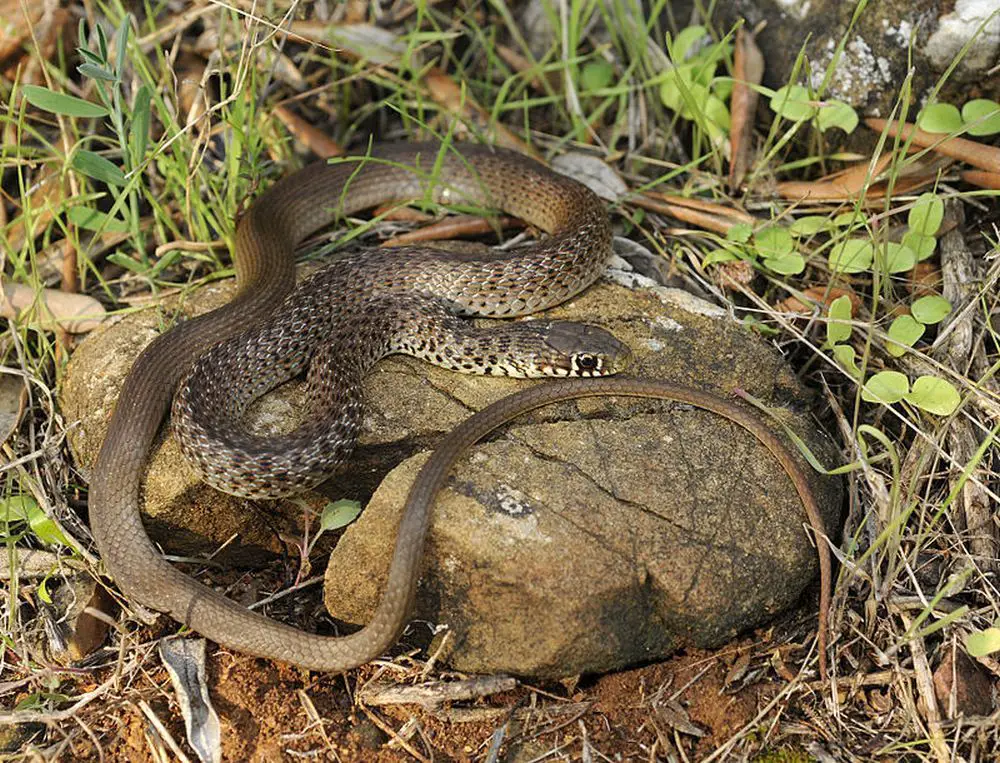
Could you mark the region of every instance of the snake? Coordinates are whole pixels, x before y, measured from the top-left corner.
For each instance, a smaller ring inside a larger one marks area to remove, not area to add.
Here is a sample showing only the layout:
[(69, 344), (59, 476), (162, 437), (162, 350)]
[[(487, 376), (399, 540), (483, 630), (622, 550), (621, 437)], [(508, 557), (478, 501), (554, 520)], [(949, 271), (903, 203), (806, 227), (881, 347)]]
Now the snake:
[[(125, 378), (92, 473), (89, 497), (90, 528), (107, 571), (127, 598), (167, 614), (223, 647), (313, 670), (342, 672), (371, 661), (391, 647), (407, 622), (414, 598), (431, 508), (453, 465), (472, 444), (525, 411), (559, 401), (598, 395), (658, 398), (709, 410), (748, 430), (774, 455), (795, 486), (816, 541), (821, 581), (817, 650), (821, 675), (825, 677), (831, 566), (824, 525), (807, 476), (796, 455), (755, 413), (721, 394), (670, 382), (617, 375), (631, 357), (627, 346), (599, 327), (563, 321), (505, 321), (481, 330), (467, 316), (516, 319), (564, 302), (590, 286), (605, 269), (612, 251), (612, 231), (605, 203), (586, 186), (517, 151), (478, 145), (432, 143), (372, 143), (363, 155), (313, 163), (271, 185), (237, 221), (233, 258), (238, 287), (230, 302), (203, 315), (177, 323), (145, 346)], [(401, 352), (462, 372), (521, 377), (558, 376), (487, 406), (454, 429), (421, 470), (405, 502), (384, 591), (372, 619), (357, 632), (332, 637), (305, 632), (247, 609), (175, 568), (150, 541), (141, 517), (142, 479), (153, 441), (169, 412), (183, 451), (210, 485), (238, 495), (267, 498), (306, 489), (328, 478), (350, 455), (364, 417), (363, 380), (379, 358)], [(517, 217), (546, 234), (524, 247), (473, 254), (416, 247), (367, 249), (350, 252), (296, 286), (294, 252), (308, 237), (342, 219), (373, 207), (417, 200), (473, 208), (489, 207)], [(308, 415), (296, 431), (264, 439), (238, 425), (248, 406), (275, 385), (306, 371)]]

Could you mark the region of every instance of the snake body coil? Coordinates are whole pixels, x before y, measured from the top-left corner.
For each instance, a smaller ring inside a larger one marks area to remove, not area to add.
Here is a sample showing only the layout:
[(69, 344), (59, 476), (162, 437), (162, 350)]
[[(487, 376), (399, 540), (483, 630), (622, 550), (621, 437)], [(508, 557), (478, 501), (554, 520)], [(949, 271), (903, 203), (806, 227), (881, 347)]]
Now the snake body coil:
[[(376, 147), (369, 156), (311, 166), (277, 183), (257, 200), (238, 225), (234, 258), (240, 288), (230, 304), (178, 325), (152, 342), (136, 361), (124, 385), (95, 467), (90, 496), (91, 527), (107, 568), (126, 595), (169, 614), (216, 642), (237, 650), (314, 669), (341, 671), (371, 660), (391, 645), (404, 625), (412, 602), (431, 503), (444, 476), (418, 477), (404, 511), (385, 593), (371, 622), (355, 634), (334, 638), (309, 634), (255, 614), (179, 572), (162, 557), (147, 537), (140, 516), (140, 480), (151, 445), (179, 384), (173, 415), (183, 448), (213, 485), (237, 494), (269, 497), (316, 484), (341, 462), (353, 446), (362, 413), (361, 380), (373, 363), (389, 352), (405, 352), (460, 371), (516, 375), (600, 375), (616, 371), (628, 350), (599, 328), (537, 321), (508, 324), (485, 335), (470, 330), (457, 315), (520, 316), (560, 303), (589, 286), (604, 268), (612, 246), (609, 220), (600, 200), (582, 185), (514, 152), (470, 146), (440, 152), (436, 144), (400, 144)], [(546, 231), (550, 236), (524, 249), (475, 256), (418, 249), (373, 251), (348, 255), (294, 291), (294, 249), (304, 238), (341, 217), (384, 203), (422, 199), (498, 208)], [(456, 431), (432, 462), (445, 472), (468, 444), (523, 410), (554, 400), (598, 394), (639, 395), (677, 400), (708, 408), (752, 430), (776, 455), (796, 485), (815, 531), (822, 534), (822, 523), (800, 467), (776, 437), (739, 406), (711, 393), (632, 379), (593, 379), (551, 388), (545, 385), (484, 410)], [(234, 426), (248, 404), (272, 387), (304, 369), (310, 362), (310, 394), (317, 412), (300, 430), (276, 441), (260, 441)], [(825, 614), (828, 604), (829, 556), (820, 540), (821, 574), (826, 582), (820, 615), (821, 667), (825, 666)], [(542, 359), (527, 367), (517, 360), (528, 346)], [(233, 388), (205, 381), (215, 374), (231, 377)]]

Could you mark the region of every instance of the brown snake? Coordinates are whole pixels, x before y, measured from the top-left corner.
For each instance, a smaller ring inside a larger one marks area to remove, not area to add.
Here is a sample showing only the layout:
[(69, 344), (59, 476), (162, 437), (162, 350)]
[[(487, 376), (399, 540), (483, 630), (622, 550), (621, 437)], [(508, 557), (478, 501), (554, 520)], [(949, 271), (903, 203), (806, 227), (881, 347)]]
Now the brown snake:
[[(223, 357), (237, 373), (256, 362), (257, 352), (235, 338), (245, 334), (289, 345), (287, 356), (275, 361), (285, 375), (297, 374), (302, 366), (297, 336), (303, 331), (295, 309), (305, 298), (301, 287), (285, 302), (294, 285), (294, 250), (307, 236), (342, 217), (380, 204), (424, 198), (499, 208), (546, 231), (550, 236), (524, 249), (473, 256), (414, 249), (402, 253), (383, 250), (347, 257), (331, 281), (332, 295), (319, 300), (350, 323), (325, 361), (339, 376), (324, 389), (360, 419), (360, 399), (352, 394), (340, 401), (345, 374), (364, 374), (382, 352), (405, 351), (460, 370), (471, 370), (420, 335), (382, 344), (378, 351), (358, 350), (354, 334), (370, 323), (379, 332), (407, 329), (386, 305), (399, 294), (444, 295), (445, 308), (432, 318), (451, 328), (449, 314), (520, 316), (562, 302), (590, 285), (605, 267), (611, 244), (610, 222), (600, 200), (582, 185), (514, 152), (465, 145), (439, 153), (437, 144), (391, 144), (374, 148), (371, 157), (312, 165), (280, 181), (260, 197), (238, 224), (234, 261), (240, 290), (229, 303), (210, 313), (179, 324), (153, 341), (139, 356), (126, 379), (94, 469), (90, 495), (90, 525), (108, 570), (125, 595), (176, 618), (201, 634), (229, 648), (317, 670), (342, 671), (370, 661), (390, 647), (405, 624), (414, 596), (431, 505), (453, 464), (470, 445), (520, 413), (557, 401), (597, 395), (635, 396), (676, 401), (712, 411), (750, 431), (776, 457), (793, 482), (816, 538), (821, 577), (818, 651), (821, 675), (826, 676), (827, 615), (830, 604), (830, 557), (821, 516), (798, 458), (755, 414), (719, 395), (661, 381), (619, 377), (563, 380), (537, 386), (488, 406), (455, 429), (424, 467), (410, 491), (401, 520), (385, 591), (371, 622), (358, 632), (338, 638), (309, 634), (247, 610), (174, 568), (149, 541), (140, 516), (140, 482), (151, 445), (185, 373), (204, 356)], [(328, 447), (312, 447), (292, 436), (305, 461), (291, 466), (257, 441), (233, 434), (224, 446), (236, 448), (228, 461), (213, 449), (197, 463), (212, 483), (250, 495), (275, 495), (275, 484), (254, 481), (260, 465), (277, 469), (276, 482), (308, 487), (326, 475), (316, 462)], [(596, 328), (584, 338), (597, 344), (593, 354), (572, 345), (568, 365), (546, 371), (555, 375), (613, 373), (623, 346)], [(357, 427), (342, 410), (332, 417), (334, 466), (350, 451)], [(225, 394), (201, 400), (202, 408), (220, 407), (222, 418), (245, 409), (246, 400), (227, 407)], [(273, 369), (263, 381), (246, 371), (249, 401), (277, 382)], [(347, 350), (365, 355), (365, 361), (345, 371), (336, 357)], [(213, 443), (214, 434), (190, 424), (192, 440)], [(521, 373), (481, 356), (490, 373)], [(381, 290), (374, 301), (358, 297), (374, 280)], [(196, 401), (199, 384), (184, 382)], [(467, 352), (482, 352), (472, 339)], [(266, 328), (284, 319), (281, 331)]]

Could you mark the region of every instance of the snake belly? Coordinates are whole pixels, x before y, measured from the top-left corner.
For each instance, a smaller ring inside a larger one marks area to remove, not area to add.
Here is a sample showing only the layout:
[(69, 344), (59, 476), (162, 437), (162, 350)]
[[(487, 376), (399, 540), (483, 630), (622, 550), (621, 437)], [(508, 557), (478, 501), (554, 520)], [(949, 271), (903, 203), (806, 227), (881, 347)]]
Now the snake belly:
[[(358, 302), (377, 284), (380, 297), (396, 292), (435, 296), (449, 313), (507, 317), (524, 315), (563, 302), (591, 284), (603, 270), (611, 251), (611, 227), (604, 204), (584, 186), (516, 152), (479, 146), (442, 148), (436, 144), (388, 144), (374, 147), (368, 155), (327, 164), (316, 163), (276, 183), (254, 203), (238, 224), (234, 257), (239, 290), (231, 301), (217, 310), (179, 324), (153, 341), (136, 360), (123, 386), (95, 467), (90, 492), (90, 525), (108, 571), (126, 596), (169, 615), (223, 646), (317, 670), (342, 671), (371, 660), (391, 645), (404, 625), (413, 597), (423, 546), (423, 531), (400, 533), (383, 598), (372, 621), (356, 633), (337, 638), (309, 634), (247, 610), (177, 570), (163, 558), (147, 536), (140, 515), (140, 484), (151, 444), (171, 404), (176, 389), (191, 367), (213, 348), (247, 331), (268, 334), (264, 320), (295, 307), (284, 301), (294, 285), (294, 250), (307, 236), (345, 216), (382, 204), (419, 199), (494, 208), (518, 217), (550, 235), (530, 246), (512, 251), (473, 256), (423, 250), (370, 252), (350, 258), (334, 281)], [(356, 417), (334, 416), (333, 441), (339, 454), (351, 447)], [(280, 348), (292, 374), (304, 353), (296, 346)], [(303, 333), (281, 329), (278, 344), (297, 345)], [(237, 472), (231, 481), (242, 488), (253, 476)], [(368, 353), (362, 366), (384, 350), (359, 349), (356, 358)], [(341, 326), (346, 347), (359, 335)], [(252, 398), (255, 384), (272, 385), (273, 378), (246, 383)], [(309, 471), (302, 484), (312, 484), (318, 477)], [(344, 402), (350, 408), (361, 404), (353, 397)], [(246, 453), (258, 446), (248, 442)]]

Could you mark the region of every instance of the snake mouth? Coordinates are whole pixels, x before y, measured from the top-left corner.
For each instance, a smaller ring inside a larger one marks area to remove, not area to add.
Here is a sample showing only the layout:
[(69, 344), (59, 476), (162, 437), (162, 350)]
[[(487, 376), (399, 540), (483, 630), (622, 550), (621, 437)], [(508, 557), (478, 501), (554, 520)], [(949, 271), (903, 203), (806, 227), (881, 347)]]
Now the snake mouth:
[(633, 359), (633, 354), (629, 347), (615, 339), (613, 343), (617, 346), (604, 348), (599, 352), (580, 353), (573, 356), (571, 367), (567, 375), (579, 377), (600, 377), (612, 375), (621, 372), (629, 366)]

